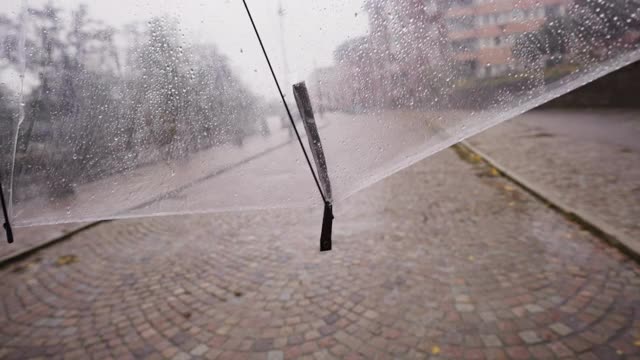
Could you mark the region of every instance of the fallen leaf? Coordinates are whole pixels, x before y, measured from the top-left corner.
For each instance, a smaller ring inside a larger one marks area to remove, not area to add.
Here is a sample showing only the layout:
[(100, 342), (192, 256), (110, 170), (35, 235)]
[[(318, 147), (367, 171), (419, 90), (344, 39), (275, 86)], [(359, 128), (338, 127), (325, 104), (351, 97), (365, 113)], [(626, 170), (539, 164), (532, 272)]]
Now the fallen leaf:
[(56, 265), (58, 266), (61, 266), (71, 264), (77, 262), (78, 259), (76, 255), (62, 255), (64, 256), (60, 256), (56, 261)]
[(475, 260), (474, 256), (470, 256), (468, 257), (469, 261), (474, 261)]
[(441, 351), (438, 345), (432, 347), (431, 352), (434, 355), (438, 355)]
[(496, 168), (492, 167), (491, 166), (490, 173), (492, 176), (496, 176), (496, 177), (500, 175), (500, 173)]
[(635, 341), (634, 344), (636, 347), (640, 347), (640, 339), (639, 339)]

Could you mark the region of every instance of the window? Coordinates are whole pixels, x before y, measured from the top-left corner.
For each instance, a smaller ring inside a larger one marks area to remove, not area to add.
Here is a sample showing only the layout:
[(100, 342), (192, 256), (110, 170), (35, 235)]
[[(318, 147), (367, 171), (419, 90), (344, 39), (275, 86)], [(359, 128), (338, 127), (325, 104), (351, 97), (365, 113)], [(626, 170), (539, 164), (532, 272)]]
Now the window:
[(526, 10), (525, 11), (525, 19), (533, 19), (535, 16), (534, 10), (532, 9), (528, 9)]
[(504, 37), (504, 42), (509, 45), (513, 45), (515, 40), (514, 41), (515, 37), (514, 35), (509, 35)]
[(483, 78), (485, 77), (487, 72), (487, 67), (489, 66), (479, 66), (477, 69), (477, 75), (479, 78)]
[(564, 15), (565, 11), (564, 12), (564, 7), (559, 5), (551, 5), (545, 7), (545, 13), (546, 13), (548, 17), (559, 17), (563, 15)]
[(452, 43), (452, 46), (455, 52), (466, 52), (475, 50), (477, 47), (476, 45), (477, 43), (475, 39), (465, 39), (463, 40), (459, 40)]
[(472, 4), (472, 0), (453, 0), (451, 3), (451, 7), (462, 7), (467, 6)]
[(513, 11), (513, 19), (517, 21), (523, 20), (524, 16), (523, 11), (518, 9)]
[(473, 17), (463, 16), (461, 17), (453, 18), (448, 20), (447, 23), (448, 27), (450, 31), (458, 31), (472, 29), (473, 27)]
[(429, 12), (432, 12), (437, 11), (437, 7), (435, 2), (430, 0), (423, 0), (423, 5), (425, 10)]

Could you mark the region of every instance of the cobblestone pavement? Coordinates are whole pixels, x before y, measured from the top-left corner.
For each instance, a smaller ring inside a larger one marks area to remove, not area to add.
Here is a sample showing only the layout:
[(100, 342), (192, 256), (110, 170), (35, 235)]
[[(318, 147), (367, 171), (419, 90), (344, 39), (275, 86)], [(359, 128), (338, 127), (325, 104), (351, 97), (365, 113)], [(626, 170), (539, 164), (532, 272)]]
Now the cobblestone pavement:
[(640, 141), (640, 113), (627, 111), (533, 111), (473, 137), (469, 142), (514, 173), (543, 189), (545, 194), (549, 194), (578, 210), (620, 231), (632, 240), (640, 238)]
[(450, 149), (415, 165), (348, 199), (336, 208), (333, 252), (318, 253), (321, 209), (171, 217), (103, 223), (0, 271), (0, 359), (46, 358), (248, 359), (403, 358), (493, 359), (564, 358), (598, 359), (637, 358), (640, 354), (640, 266), (487, 169), (461, 160)]

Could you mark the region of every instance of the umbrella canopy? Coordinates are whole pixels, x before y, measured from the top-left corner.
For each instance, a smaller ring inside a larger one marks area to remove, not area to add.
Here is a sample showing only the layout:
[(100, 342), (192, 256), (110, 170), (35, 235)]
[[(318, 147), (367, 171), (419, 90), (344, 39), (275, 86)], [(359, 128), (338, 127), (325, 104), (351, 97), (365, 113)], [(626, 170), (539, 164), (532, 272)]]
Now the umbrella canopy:
[[(8, 0), (0, 4), (0, 128), (2, 139), (2, 176), (12, 221), (18, 226), (151, 215), (318, 205), (322, 202), (307, 164), (242, 1), (150, 1), (136, 0), (86, 1), (73, 0), (31, 1)], [(337, 201), (439, 150), (545, 102), (640, 58), (640, 6), (633, 1), (559, 0), (519, 1), (423, 0), (251, 0), (247, 2), (289, 109), (298, 109), (291, 85), (306, 80), (327, 173), (331, 183), (331, 198)], [(303, 143), (310, 155), (315, 151), (305, 139)], [(292, 111), (294, 121), (300, 121), (298, 111)], [(300, 122), (300, 137), (307, 137)]]

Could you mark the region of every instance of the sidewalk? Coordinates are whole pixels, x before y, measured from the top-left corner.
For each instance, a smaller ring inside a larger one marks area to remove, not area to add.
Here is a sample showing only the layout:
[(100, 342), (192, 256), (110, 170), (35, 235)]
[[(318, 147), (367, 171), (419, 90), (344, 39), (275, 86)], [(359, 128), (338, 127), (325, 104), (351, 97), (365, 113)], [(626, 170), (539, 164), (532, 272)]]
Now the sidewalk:
[(631, 242), (631, 248), (640, 248), (640, 175), (640, 113), (620, 111), (533, 111), (469, 139), (468, 143), (491, 158), (505, 169), (535, 187), (537, 191), (573, 209), (578, 213), (624, 238), (617, 240)]
[[(114, 215), (117, 211), (115, 206), (128, 204), (127, 208), (132, 208), (159, 200), (157, 196), (162, 196), (157, 187), (149, 186), (139, 174), (150, 173), (155, 173), (157, 178), (162, 178), (161, 173), (166, 172), (167, 164), (159, 163), (136, 169), (130, 174), (113, 176), (122, 182), (125, 176), (129, 181), (128, 189), (138, 186), (145, 191), (138, 191), (135, 197), (124, 191), (109, 191), (114, 187), (111, 183), (118, 182), (111, 178), (81, 186), (78, 196), (86, 198), (93, 197), (91, 202), (84, 200), (85, 205), (89, 203), (97, 204), (101, 209), (84, 209), (84, 211), (111, 211)], [(199, 172), (191, 168), (197, 167), (198, 162), (202, 163), (201, 158), (212, 157), (211, 152), (221, 152), (220, 148), (207, 150), (195, 155), (188, 165), (193, 165), (189, 170), (182, 171), (177, 175), (165, 182), (163, 187), (166, 192), (174, 191), (217, 171), (242, 163), (243, 160), (258, 156), (262, 153), (286, 144), (287, 140), (283, 134), (279, 133), (274, 136), (265, 140), (255, 136), (242, 148), (227, 146), (224, 150), (224, 157), (217, 154), (215, 162), (206, 166)], [(14, 243), (0, 245), (0, 264), (24, 253), (47, 244), (68, 234), (80, 230), (95, 222), (72, 222), (62, 224), (21, 227), (14, 226)], [(43, 203), (41, 199), (34, 199), (25, 204), (20, 204), (19, 210), (22, 216), (35, 219), (49, 219), (53, 221), (62, 219), (60, 212), (65, 211), (63, 207), (50, 208), (50, 204)], [(79, 203), (84, 201), (79, 198)], [(118, 202), (114, 198), (122, 200)]]
[[(237, 189), (211, 192), (211, 181), (230, 170), (245, 166), (250, 162), (265, 155), (288, 146), (298, 149), (297, 143), (290, 141), (287, 131), (281, 129), (268, 137), (254, 136), (247, 139), (242, 147), (228, 145), (205, 150), (192, 155), (188, 161), (174, 164), (159, 162), (143, 166), (125, 174), (118, 174), (102, 180), (80, 186), (72, 203), (65, 206), (50, 203), (44, 198), (33, 199), (19, 205), (18, 209), (19, 219), (14, 219), (14, 243), (0, 246), (0, 265), (14, 258), (96, 223), (95, 221), (78, 222), (77, 218), (95, 217), (100, 218), (118, 218), (124, 215), (148, 216), (153, 213), (164, 214), (172, 212), (188, 203), (188, 210), (192, 211), (206, 209), (214, 203), (224, 206), (224, 202), (201, 201), (215, 195), (230, 198)], [(286, 157), (281, 163), (290, 174), (290, 178), (303, 177), (309, 182), (307, 169), (294, 160), (303, 154), (297, 151), (286, 151), (279, 158)], [(66, 221), (63, 211), (72, 222), (59, 224), (17, 227), (15, 225), (27, 225), (31, 222), (42, 223)], [(237, 184), (239, 180), (226, 178), (223, 185)], [(242, 172), (234, 171), (235, 177), (249, 181)], [(265, 181), (263, 176), (253, 176), (253, 181)], [(201, 185), (206, 182), (207, 189), (197, 191)], [(234, 196), (232, 201), (241, 203), (242, 199)], [(292, 167), (297, 169), (296, 177), (291, 171)], [(325, 127), (327, 123), (321, 121), (320, 126)], [(251, 193), (243, 196), (251, 198)], [(121, 187), (117, 183), (127, 185)], [(258, 189), (257, 185), (250, 188)], [(171, 171), (171, 177), (166, 176)], [(314, 190), (309, 183), (309, 189)]]
[[(163, 202), (182, 190), (228, 169), (237, 166), (278, 148), (288, 145), (290, 140), (285, 130), (264, 138), (257, 135), (247, 139), (242, 147), (230, 145), (222, 145), (191, 154), (188, 158), (169, 162), (160, 161), (142, 166), (127, 172), (114, 175), (76, 187), (76, 193), (71, 197), (52, 201), (43, 195), (14, 205), (13, 223), (18, 226), (25, 226), (65, 222), (92, 221), (96, 219), (115, 218), (134, 216), (145, 216), (164, 213)], [(196, 209), (187, 205), (191, 199), (179, 199), (184, 210), (174, 207), (172, 212), (203, 211), (209, 208)], [(300, 167), (300, 172), (306, 169), (294, 161), (301, 155), (297, 153), (290, 153), (286, 163), (292, 168)], [(248, 176), (239, 173), (236, 184)]]

